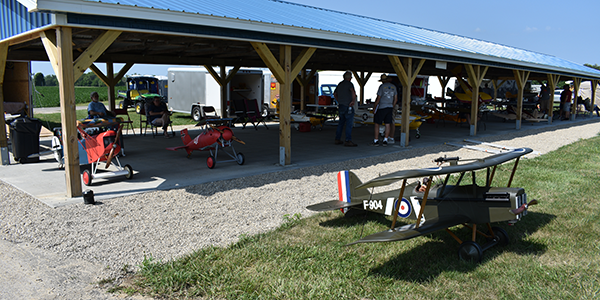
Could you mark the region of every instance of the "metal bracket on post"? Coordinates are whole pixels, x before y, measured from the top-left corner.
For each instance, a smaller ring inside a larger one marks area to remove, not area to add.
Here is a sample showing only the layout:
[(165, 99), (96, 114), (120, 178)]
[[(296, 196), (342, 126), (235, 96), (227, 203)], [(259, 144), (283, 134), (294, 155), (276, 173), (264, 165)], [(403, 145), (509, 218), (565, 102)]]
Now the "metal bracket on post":
[(279, 161), (279, 163), (281, 166), (285, 166), (285, 147), (280, 147), (279, 156), (280, 156)]
[(407, 143), (406, 144), (407, 140), (406, 140), (407, 138), (406, 133), (402, 132), (401, 134), (400, 143), (401, 147), (406, 147)]
[(470, 125), (470, 136), (475, 136), (475, 125)]
[(2, 165), (10, 165), (10, 159), (9, 152), (7, 147), (1, 147), (0, 150), (0, 155), (2, 163)]
[(516, 129), (521, 129), (521, 120), (516, 120)]

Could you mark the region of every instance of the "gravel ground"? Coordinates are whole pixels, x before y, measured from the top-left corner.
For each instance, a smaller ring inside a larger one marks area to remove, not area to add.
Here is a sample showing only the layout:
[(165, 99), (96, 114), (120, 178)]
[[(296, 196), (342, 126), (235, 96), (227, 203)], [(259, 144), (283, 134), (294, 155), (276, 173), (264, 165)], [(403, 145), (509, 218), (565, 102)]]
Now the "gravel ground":
[[(88, 298), (112, 298), (94, 283), (105, 278), (120, 279), (124, 268), (135, 270), (146, 255), (162, 261), (173, 259), (209, 245), (224, 246), (237, 241), (241, 234), (254, 234), (274, 229), (282, 223), (284, 215), (299, 213), (304, 217), (314, 214), (304, 206), (337, 198), (336, 171), (352, 169), (360, 179), (366, 180), (398, 170), (431, 166), (433, 159), (442, 155), (458, 156), (464, 159), (488, 156), (484, 152), (462, 149), (445, 145), (423, 148), (412, 148), (396, 153), (307, 168), (290, 170), (237, 179), (215, 182), (166, 191), (158, 191), (107, 200), (97, 205), (79, 204), (53, 209), (10, 185), (0, 181), (0, 261), (13, 267), (0, 272), (0, 281), (9, 287), (0, 292), (0, 298), (8, 299), (15, 295), (41, 299)], [(523, 130), (498, 136), (478, 139), (501, 145), (515, 147), (528, 147), (539, 153), (543, 154), (575, 141), (596, 136), (600, 131), (600, 122), (595, 119), (569, 127), (563, 125), (548, 129)], [(28, 294), (28, 289), (42, 289), (43, 293)]]

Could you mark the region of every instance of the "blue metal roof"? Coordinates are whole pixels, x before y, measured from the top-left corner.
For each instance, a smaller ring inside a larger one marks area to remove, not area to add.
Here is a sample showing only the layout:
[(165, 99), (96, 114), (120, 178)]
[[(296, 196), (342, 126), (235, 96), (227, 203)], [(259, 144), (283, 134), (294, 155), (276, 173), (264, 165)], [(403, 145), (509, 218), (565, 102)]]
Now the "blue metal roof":
[(421, 28), (384, 20), (277, 0), (152, 0), (83, 0), (87, 2), (93, 2), (159, 10), (175, 11), (209, 16), (243, 20), (269, 24), (297, 27), (361, 37), (378, 39), (409, 44), (483, 55), (493, 58), (500, 58), (523, 62), (600, 74), (600, 71), (563, 59), (554, 56), (462, 36)]
[[(380, 53), (391, 53), (389, 49), (404, 50), (411, 53), (428, 53), (427, 58), (438, 57), (461, 57), (468, 60), (486, 61), (493, 65), (522, 65), (528, 68), (544, 70), (551, 69), (558, 72), (581, 73), (595, 77), (600, 76), (600, 71), (554, 56), (471, 38), (363, 16), (276, 0), (90, 0), (70, 1), (36, 0), (35, 4), (40, 11), (74, 13), (82, 16), (91, 15), (131, 19), (147, 19), (182, 24), (213, 26), (226, 29), (255, 31), (269, 34), (294, 36), (300, 39), (305, 38), (339, 41), (339, 48), (357, 51), (356, 45), (363, 45), (365, 49), (378, 49)], [(13, 3), (17, 0), (0, 0), (4, 3)]]
[(38, 28), (42, 27), (51, 23), (51, 15), (47, 13), (41, 13), (37, 12), (29, 13), (26, 7), (21, 4), (16, 0), (0, 0), (0, 15), (2, 16), (0, 22), (0, 40), (1, 40)]

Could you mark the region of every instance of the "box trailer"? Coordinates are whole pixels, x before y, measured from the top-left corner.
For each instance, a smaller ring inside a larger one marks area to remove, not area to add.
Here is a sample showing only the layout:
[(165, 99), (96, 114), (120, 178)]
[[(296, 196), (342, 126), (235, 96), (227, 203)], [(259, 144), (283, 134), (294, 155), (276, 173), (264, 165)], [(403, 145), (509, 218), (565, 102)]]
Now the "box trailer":
[[(202, 106), (210, 106), (214, 107), (218, 114), (221, 115), (221, 101), (220, 86), (205, 68), (201, 67), (196, 67), (192, 68), (168, 68), (168, 88), (169, 92), (168, 97), (169, 110), (173, 112), (190, 113), (195, 121), (199, 121), (202, 117)], [(269, 100), (265, 100), (265, 96), (269, 96), (270, 85), (271, 79), (270, 73), (266, 73), (261, 69), (240, 69), (232, 78), (228, 84), (226, 97), (228, 106), (232, 105), (234, 99), (257, 99), (261, 109), (264, 109)], [(231, 106), (229, 112), (233, 111)], [(228, 68), (230, 73), (232, 68)]]

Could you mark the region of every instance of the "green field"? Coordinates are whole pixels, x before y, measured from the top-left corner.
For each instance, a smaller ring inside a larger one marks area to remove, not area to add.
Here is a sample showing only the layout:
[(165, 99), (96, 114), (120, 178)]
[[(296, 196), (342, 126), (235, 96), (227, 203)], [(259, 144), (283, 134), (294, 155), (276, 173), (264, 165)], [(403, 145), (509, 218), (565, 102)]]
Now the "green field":
[[(284, 216), (285, 224), (275, 231), (253, 236), (242, 236), (240, 241), (228, 247), (211, 247), (202, 249), (174, 261), (158, 262), (148, 258), (141, 263), (141, 270), (131, 278), (130, 283), (113, 290), (117, 292), (148, 295), (161, 298), (260, 299), (534, 299), (600, 299), (600, 194), (598, 190), (600, 163), (600, 137), (580, 141), (539, 157), (520, 161), (519, 170), (511, 186), (525, 188), (529, 199), (538, 199), (540, 204), (530, 208), (528, 215), (515, 225), (498, 224), (508, 232), (510, 244), (504, 247), (498, 246), (486, 251), (481, 264), (459, 261), (457, 253), (458, 245), (450, 235), (443, 231), (401, 242), (365, 244), (345, 246), (363, 236), (384, 230), (390, 226), (390, 218), (378, 216), (346, 218), (338, 211), (323, 213), (307, 218), (299, 216)], [(494, 183), (507, 182), (513, 162), (498, 167)], [(464, 240), (469, 238), (470, 231), (461, 227), (456, 227), (451, 230)]]
[[(60, 102), (59, 89), (57, 86), (43, 86), (39, 87), (35, 87), (33, 95), (33, 103), (34, 107), (56, 107), (60, 106)], [(76, 103), (81, 104), (90, 103), (90, 94), (94, 91), (98, 92), (100, 101), (108, 101), (108, 89), (105, 87), (77, 87), (76, 85), (75, 90)], [(40, 93), (36, 93), (36, 91)], [(116, 100), (116, 93), (115, 98)]]

